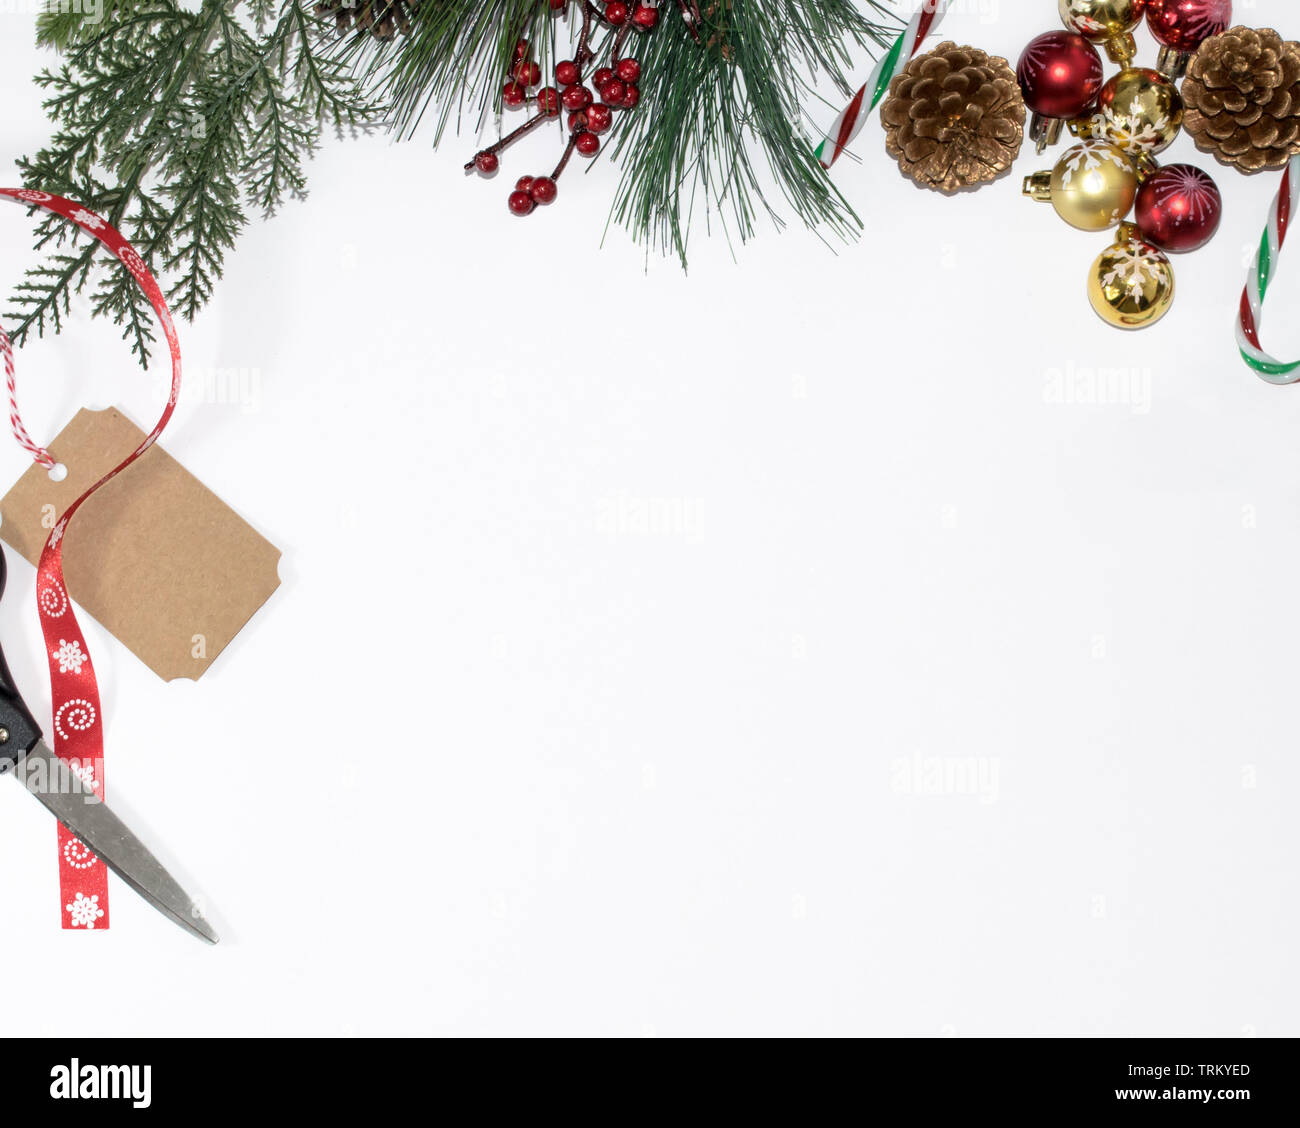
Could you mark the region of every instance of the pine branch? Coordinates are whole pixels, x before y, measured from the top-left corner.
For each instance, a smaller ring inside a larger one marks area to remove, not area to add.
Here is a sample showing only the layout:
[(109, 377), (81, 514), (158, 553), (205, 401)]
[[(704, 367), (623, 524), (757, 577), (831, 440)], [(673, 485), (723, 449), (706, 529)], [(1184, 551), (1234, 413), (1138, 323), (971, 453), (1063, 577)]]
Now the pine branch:
[(345, 35), (333, 57), (354, 67), (364, 84), (389, 105), (389, 124), (400, 138), (409, 138), (428, 112), (436, 116), (435, 146), (451, 123), (481, 131), (490, 114), (501, 112), (500, 95), (519, 37), (527, 38), (546, 75), (557, 58), (573, 57), (583, 10), (595, 26), (590, 45), (599, 66), (613, 59), (616, 45), (641, 60), (640, 103), (633, 112), (619, 114), (605, 149), (623, 171), (611, 216), (640, 240), (685, 259), (692, 220), (697, 212), (743, 241), (754, 233), (760, 213), (781, 225), (777, 204), (768, 198), (774, 188), (803, 223), (844, 237), (860, 229), (860, 222), (818, 162), (803, 126), (816, 81), (828, 82), (837, 98), (848, 98), (847, 72), (854, 49), (883, 49), (901, 29), (891, 5), (870, 0), (659, 0), (659, 27), (651, 35), (611, 28), (603, 22), (603, 6), (569, 2), (566, 19), (554, 19), (548, 0), (426, 0), (412, 15), (409, 39), (381, 43), (358, 31)]
[(884, 7), (871, 3), (865, 15), (850, 0), (796, 0), (774, 5), (759, 0), (733, 0), (704, 7), (698, 41), (670, 25), (642, 45), (642, 102), (636, 114), (628, 115), (612, 156), (623, 171), (612, 216), (637, 238), (678, 256), (685, 267), (690, 225), (697, 207), (742, 241), (752, 236), (760, 210), (779, 226), (783, 221), (763, 189), (770, 178), (799, 219), (810, 228), (821, 224), (842, 238), (861, 227), (858, 218), (818, 162), (803, 126), (814, 83), (820, 76), (847, 97), (846, 71), (852, 46), (883, 46), (897, 31)]
[[(47, 94), (45, 109), (56, 129), (47, 147), (19, 162), (25, 185), (75, 198), (123, 231), (159, 276), (177, 313), (191, 320), (210, 298), (228, 253), (247, 223), (246, 204), (269, 216), (285, 200), (306, 193), (306, 165), (326, 124), (340, 129), (365, 125), (377, 112), (341, 63), (321, 52), (312, 37), (313, 23), (297, 0), (234, 0), (202, 0), (197, 11), (183, 11), (171, 0), (117, 0), (100, 25), (69, 24), (56, 12), (38, 22), (38, 37), (66, 50), (63, 65), (36, 78)], [(72, 295), (91, 285), (91, 311), (116, 322), (143, 365), (155, 340), (150, 311), (127, 272), (56, 217), (46, 216), (37, 225), (37, 247), (51, 254), (16, 290), (14, 340), (61, 329)]]

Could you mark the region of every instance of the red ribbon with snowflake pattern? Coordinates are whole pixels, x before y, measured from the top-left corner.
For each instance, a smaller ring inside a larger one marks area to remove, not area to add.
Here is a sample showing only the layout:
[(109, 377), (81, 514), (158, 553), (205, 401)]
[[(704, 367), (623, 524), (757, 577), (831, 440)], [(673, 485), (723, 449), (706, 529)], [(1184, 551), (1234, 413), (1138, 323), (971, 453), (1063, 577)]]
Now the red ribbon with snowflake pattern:
[[(181, 358), (175, 325), (159, 285), (131, 244), (102, 218), (63, 197), (28, 189), (0, 189), (0, 196), (62, 216), (102, 244), (128, 270), (150, 302), (158, 318), (171, 353), (172, 377), (168, 401), (157, 424), (136, 450), (79, 496), (60, 516), (48, 536), (37, 567), (37, 603), (50, 669), (53, 717), (53, 748), (101, 801), (105, 796), (103, 772), (103, 719), (96, 675), (64, 581), (62, 547), (67, 528), (80, 507), (101, 487), (141, 457), (158, 439), (173, 414), (181, 382)], [(58, 827), (58, 857), (63, 929), (103, 930), (109, 927), (107, 873), (102, 863), (60, 823)], [(8, 337), (0, 327), (0, 350), (3, 354), (15, 437), (37, 462), (51, 469), (57, 466), (52, 455), (32, 441), (23, 426), (17, 407), (12, 351)]]

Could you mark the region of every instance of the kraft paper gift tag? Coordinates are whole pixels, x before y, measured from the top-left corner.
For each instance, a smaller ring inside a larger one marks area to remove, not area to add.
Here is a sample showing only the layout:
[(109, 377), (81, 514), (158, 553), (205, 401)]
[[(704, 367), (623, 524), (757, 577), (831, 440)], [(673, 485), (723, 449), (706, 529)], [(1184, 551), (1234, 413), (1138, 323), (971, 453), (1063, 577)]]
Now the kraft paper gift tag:
[[(71, 597), (164, 680), (199, 678), (278, 587), (279, 551), (158, 445), (91, 497), (71, 524), (63, 544), (65, 576)], [(55, 484), (42, 466), (32, 465), (0, 502), (0, 538), (35, 565), (57, 517), (85, 490), (137, 448), (146, 434), (116, 409), (97, 411), (82, 409), (47, 448), (69, 470), (65, 480)]]

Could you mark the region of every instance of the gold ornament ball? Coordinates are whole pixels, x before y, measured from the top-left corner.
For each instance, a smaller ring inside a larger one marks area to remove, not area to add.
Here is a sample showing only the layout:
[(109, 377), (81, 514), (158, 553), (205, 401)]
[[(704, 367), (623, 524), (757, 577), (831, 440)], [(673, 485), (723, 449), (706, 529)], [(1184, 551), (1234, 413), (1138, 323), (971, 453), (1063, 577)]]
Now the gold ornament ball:
[(1123, 65), (1136, 55), (1136, 45), (1131, 33), (1141, 21), (1145, 8), (1145, 0), (1059, 0), (1059, 11), (1063, 21), (1067, 27), (1094, 42), (1104, 43), (1113, 62)]
[(1168, 148), (1179, 135), (1185, 116), (1184, 101), (1175, 84), (1157, 71), (1147, 68), (1127, 68), (1108, 81), (1100, 93), (1095, 116), (1074, 130), (1078, 135), (1110, 141), (1132, 155), (1157, 154)]
[(1111, 326), (1128, 330), (1143, 329), (1155, 324), (1169, 311), (1175, 297), (1175, 278), (1170, 260), (1161, 251), (1137, 237), (1123, 238), (1100, 255), (1093, 265), (1088, 284), (1090, 302), (1097, 313)]
[(1102, 231), (1116, 226), (1126, 217), (1134, 205), (1139, 187), (1138, 170), (1132, 159), (1119, 147), (1104, 141), (1086, 141), (1067, 150), (1050, 173), (1038, 173), (1026, 180), (1025, 193), (1037, 199), (1050, 200), (1061, 218), (1076, 228), (1087, 231)]

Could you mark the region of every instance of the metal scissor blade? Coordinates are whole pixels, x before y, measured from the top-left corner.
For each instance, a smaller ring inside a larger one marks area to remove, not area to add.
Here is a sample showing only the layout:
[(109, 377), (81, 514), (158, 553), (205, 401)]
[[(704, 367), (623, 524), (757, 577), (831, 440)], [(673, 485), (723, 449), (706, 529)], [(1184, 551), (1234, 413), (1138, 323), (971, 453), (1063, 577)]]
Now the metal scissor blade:
[[(42, 741), (38, 741), (19, 767), (17, 774), (26, 787), (46, 807), (110, 869), (161, 912), (187, 931), (211, 944), (216, 944), (219, 938), (192, 900), (144, 845), (106, 805), (90, 796), (74, 777), (67, 764), (54, 754)], [(44, 773), (32, 769), (36, 763), (43, 765)]]

